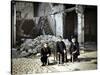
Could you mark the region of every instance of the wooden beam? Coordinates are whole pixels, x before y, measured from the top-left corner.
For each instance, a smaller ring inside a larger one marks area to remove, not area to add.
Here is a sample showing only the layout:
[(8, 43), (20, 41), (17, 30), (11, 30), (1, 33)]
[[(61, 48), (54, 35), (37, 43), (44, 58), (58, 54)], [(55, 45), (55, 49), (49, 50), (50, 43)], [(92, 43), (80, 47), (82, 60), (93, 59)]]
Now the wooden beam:
[(54, 14), (65, 13), (66, 12), (67, 13), (72, 11), (75, 10), (76, 7), (72, 7), (72, 8), (65, 9), (58, 12), (53, 13), (52, 16)]
[[(37, 16), (40, 17), (45, 17), (51, 15), (53, 15), (61, 13), (66, 13), (71, 12), (77, 9), (75, 8), (77, 7), (73, 7), (71, 8), (65, 9), (57, 12), (45, 15), (41, 16)], [(34, 16), (34, 18), (35, 18), (35, 17)]]

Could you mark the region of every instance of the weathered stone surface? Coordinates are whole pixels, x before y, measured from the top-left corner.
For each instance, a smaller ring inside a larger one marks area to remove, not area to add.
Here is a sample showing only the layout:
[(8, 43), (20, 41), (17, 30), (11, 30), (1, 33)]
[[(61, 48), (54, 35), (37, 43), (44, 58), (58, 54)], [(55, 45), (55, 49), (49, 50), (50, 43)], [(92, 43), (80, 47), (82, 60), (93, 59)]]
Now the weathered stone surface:
[[(24, 75), (38, 73), (43, 73), (58, 72), (64, 72), (65, 70), (65, 72), (69, 71), (73, 71), (88, 70), (93, 70), (97, 69), (97, 58), (96, 53), (98, 52), (94, 51), (90, 51), (92, 52), (85, 52), (85, 53), (80, 55), (79, 60), (80, 58), (80, 62), (75, 62), (73, 63), (69, 62), (62, 64), (64, 65), (60, 64), (55, 63), (57, 64), (53, 64), (45, 66), (41, 66), (42, 64), (40, 60), (40, 59), (39, 55), (37, 58), (37, 56), (31, 59), (32, 58), (13, 58), (12, 61), (12, 75), (21, 75), (26, 74)], [(50, 58), (49, 56), (49, 61), (50, 63), (54, 63), (53, 59), (54, 61), (54, 57), (53, 54)]]

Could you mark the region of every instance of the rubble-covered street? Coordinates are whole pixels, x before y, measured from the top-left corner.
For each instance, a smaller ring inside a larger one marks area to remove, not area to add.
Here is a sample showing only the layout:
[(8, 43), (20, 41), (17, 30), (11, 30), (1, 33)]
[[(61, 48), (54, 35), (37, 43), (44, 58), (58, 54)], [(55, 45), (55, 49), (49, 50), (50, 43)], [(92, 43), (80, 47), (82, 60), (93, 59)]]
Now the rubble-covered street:
[[(48, 35), (44, 35), (46, 36), (41, 35), (34, 39), (28, 39), (24, 41), (21, 45), (19, 49), (13, 49), (12, 47), (12, 74), (15, 75), (27, 74), (42, 73), (58, 72), (62, 72), (65, 71), (65, 72), (69, 71), (73, 71), (88, 70), (93, 70), (97, 69), (97, 52), (96, 45), (93, 44), (91, 45), (87, 43), (85, 47), (86, 48), (80, 48), (80, 52), (79, 61), (73, 63), (69, 61), (69, 62), (62, 64), (58, 64), (58, 60), (56, 58), (54, 54), (56, 53), (56, 47), (55, 45), (58, 38), (54, 36)], [(41, 66), (42, 64), (40, 60), (40, 53), (41, 45), (45, 42), (47, 42), (50, 47), (52, 50), (52, 54), (49, 58), (49, 62), (50, 64), (46, 66)], [(67, 49), (67, 51), (70, 45), (70, 42), (66, 39), (63, 39), (64, 43), (65, 42)], [(68, 59), (70, 59), (70, 56), (68, 52)]]
[(52, 55), (49, 59), (49, 60), (51, 64), (46, 66), (41, 66), (41, 64), (40, 57), (38, 56), (34, 56), (36, 57), (32, 56), (29, 58), (21, 57), (23, 58), (12, 58), (12, 74), (14, 75), (18, 74), (17, 75), (27, 74), (42, 73), (58, 72), (61, 72), (66, 71), (64, 72), (71, 71), (78, 71), (82, 70), (80, 71), (85, 70), (93, 70), (97, 69), (97, 52), (95, 51), (85, 51), (84, 54), (82, 50), (81, 53), (79, 57), (80, 62), (76, 62), (72, 63), (73, 62), (68, 62), (63, 64), (53, 63), (54, 58)]

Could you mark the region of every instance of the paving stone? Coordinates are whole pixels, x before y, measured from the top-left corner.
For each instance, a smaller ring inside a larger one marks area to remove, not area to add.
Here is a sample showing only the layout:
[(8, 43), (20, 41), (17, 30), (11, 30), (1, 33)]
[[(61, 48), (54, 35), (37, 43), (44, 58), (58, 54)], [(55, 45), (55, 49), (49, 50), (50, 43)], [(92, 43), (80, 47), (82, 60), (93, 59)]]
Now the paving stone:
[[(84, 58), (84, 60), (83, 61), (71, 63), (72, 62), (63, 63), (65, 64), (60, 64), (60, 65), (56, 63), (56, 64), (44, 66), (41, 66), (42, 64), (40, 60), (40, 57), (38, 56), (36, 56), (32, 58), (13, 58), (12, 61), (12, 75), (17, 75), (28, 74), (43, 73), (58, 72), (62, 72), (73, 71), (88, 70), (92, 70), (97, 69), (97, 63), (94, 62), (98, 62), (97, 61), (96, 57), (97, 59), (96, 52), (97, 51), (93, 51), (91, 52), (87, 52), (83, 54), (80, 55), (80, 58)], [(89, 58), (93, 58), (93, 57), (95, 58), (87, 61), (85, 61), (85, 59)], [(51, 60), (49, 61), (53, 60), (54, 56), (53, 58), (53, 55), (52, 55), (49, 60)], [(91, 56), (94, 55), (96, 56)]]

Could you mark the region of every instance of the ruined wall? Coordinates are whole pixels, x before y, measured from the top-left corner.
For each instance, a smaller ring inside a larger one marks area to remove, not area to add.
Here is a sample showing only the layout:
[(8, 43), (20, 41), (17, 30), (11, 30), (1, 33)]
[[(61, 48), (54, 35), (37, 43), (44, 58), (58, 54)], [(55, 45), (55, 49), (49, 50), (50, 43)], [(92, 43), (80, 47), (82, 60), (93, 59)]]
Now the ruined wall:
[(24, 17), (26, 14), (27, 12), (28, 14), (26, 18), (27, 19), (33, 19), (34, 13), (33, 7), (33, 3), (27, 2), (16, 2), (16, 11), (20, 11), (21, 13), (21, 18), (25, 18)]
[[(52, 30), (54, 34), (54, 35), (58, 36), (62, 36), (63, 38), (63, 15), (64, 14), (60, 13), (55, 14), (54, 13), (64, 10), (64, 6), (61, 4), (59, 4), (55, 6), (52, 5), (54, 4), (48, 3), (41, 3), (40, 5), (39, 3), (37, 14), (37, 16), (43, 16), (48, 15), (47, 17), (50, 27)], [(49, 15), (52, 14), (53, 14), (55, 15)]]
[[(35, 16), (35, 20), (37, 25), (38, 25), (39, 19), (41, 16), (45, 16), (46, 14), (47, 21), (50, 28), (54, 35), (55, 33), (55, 26), (53, 17), (50, 15), (52, 12), (52, 8), (51, 8), (49, 3), (38, 3), (40, 4), (36, 4), (38, 5), (36, 6), (37, 8), (38, 6), (37, 11), (35, 7), (35, 15), (38, 15), (36, 16)], [(48, 31), (49, 31), (49, 30), (48, 29)]]
[(27, 37), (35, 37), (36, 35), (34, 33), (36, 30), (34, 19), (33, 20), (34, 14), (34, 7), (32, 2), (15, 2), (16, 9), (16, 13), (14, 15), (16, 18), (16, 34), (15, 32), (16, 38), (16, 40), (19, 44), (22, 37), (23, 38), (24, 36), (24, 38)]
[[(63, 13), (57, 13), (56, 15), (55, 13), (55, 18), (54, 18), (56, 22), (56, 36), (62, 36), (63, 38)], [(62, 4), (58, 4), (60, 5), (55, 6), (52, 8), (53, 12), (54, 13), (59, 12), (63, 10), (64, 10), (64, 6)]]

